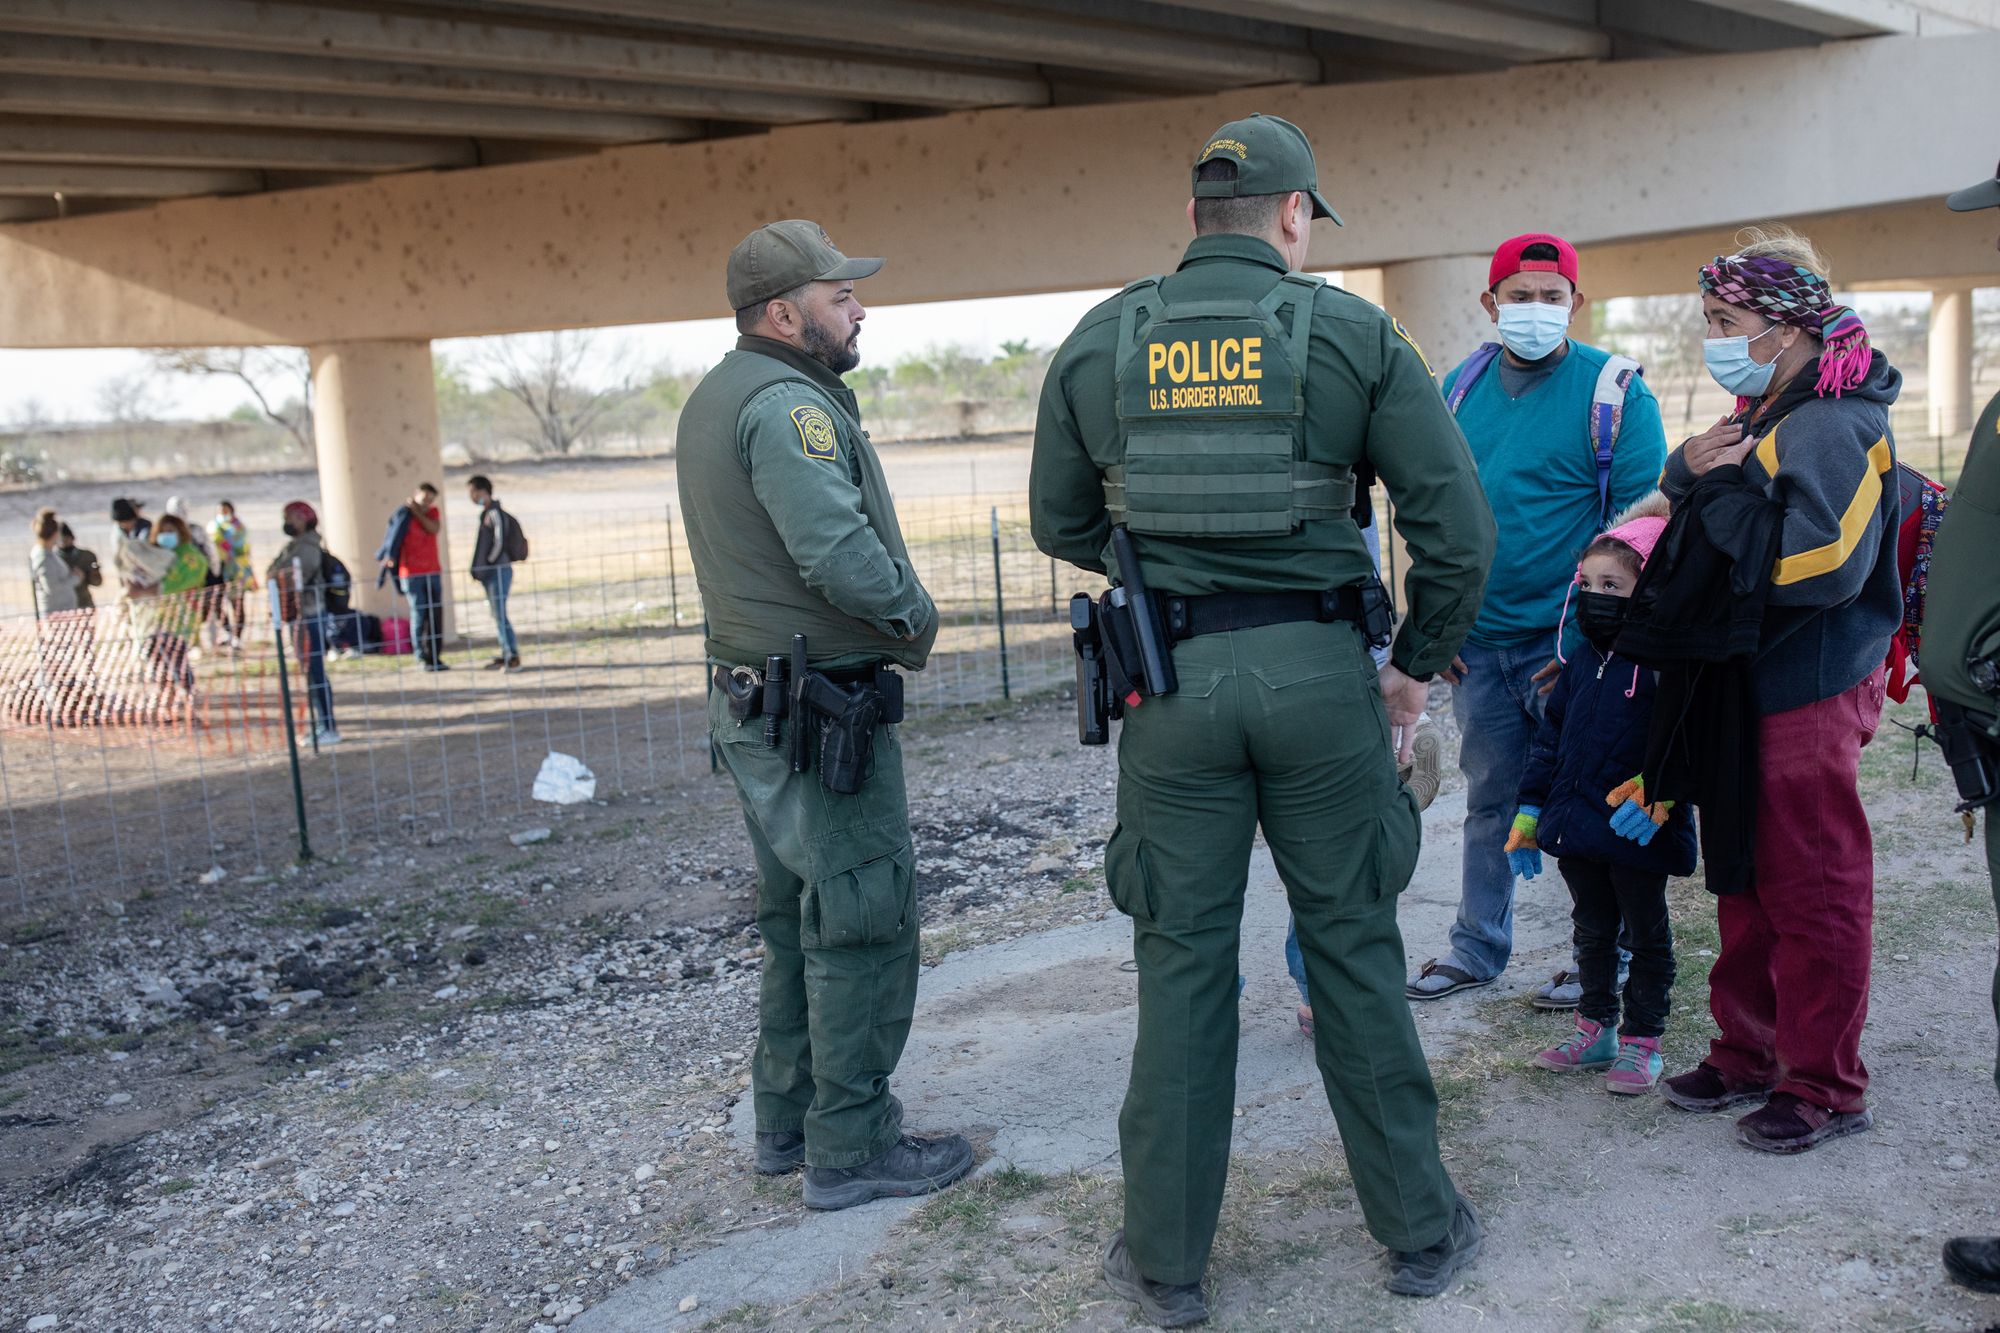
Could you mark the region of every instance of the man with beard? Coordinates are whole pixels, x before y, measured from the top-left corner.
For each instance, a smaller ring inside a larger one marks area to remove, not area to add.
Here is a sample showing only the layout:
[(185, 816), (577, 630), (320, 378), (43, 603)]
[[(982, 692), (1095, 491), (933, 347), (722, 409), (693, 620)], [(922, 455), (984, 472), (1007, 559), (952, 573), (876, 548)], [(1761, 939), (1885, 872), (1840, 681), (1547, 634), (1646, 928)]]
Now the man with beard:
[(853, 285), (880, 270), (882, 259), (847, 259), (813, 221), (787, 220), (754, 230), (729, 256), (726, 288), (741, 338), (687, 400), (676, 440), (678, 484), (692, 558), (709, 621), (705, 649), (715, 676), (708, 717), (716, 752), (737, 786), (758, 868), (757, 924), (766, 944), (753, 1081), (757, 1170), (776, 1175), (805, 1164), (804, 1202), (824, 1210), (941, 1189), (971, 1169), (972, 1149), (963, 1137), (924, 1138), (902, 1132), (902, 1107), (888, 1088), (911, 1026), (919, 962), (913, 847), (898, 738), (902, 684), (892, 667), (922, 668), (937, 634), (937, 610), (909, 562), (883, 471), (841, 374), (857, 365), (862, 309)]

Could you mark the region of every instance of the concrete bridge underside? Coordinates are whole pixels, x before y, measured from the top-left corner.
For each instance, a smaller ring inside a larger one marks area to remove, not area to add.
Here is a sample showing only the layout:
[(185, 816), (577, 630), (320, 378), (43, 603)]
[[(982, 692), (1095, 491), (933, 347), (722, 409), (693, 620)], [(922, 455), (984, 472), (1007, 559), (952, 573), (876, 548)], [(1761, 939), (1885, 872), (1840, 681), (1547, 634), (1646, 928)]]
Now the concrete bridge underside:
[(760, 220), (816, 216), (845, 249), (890, 257), (867, 293), (878, 304), (1111, 286), (1172, 265), (1184, 241), (1188, 158), (1203, 134), (1225, 119), (1260, 109), (1297, 120), (1319, 147), (1322, 186), (1349, 223), (1317, 230), (1310, 265), (1356, 272), (1356, 285), (1402, 317), (1440, 362), (1462, 354), (1482, 332), (1472, 294), (1484, 285), (1484, 256), (1498, 237), (1529, 229), (1560, 229), (1584, 250), (1585, 291), (1597, 298), (1690, 290), (1694, 268), (1746, 221), (1792, 219), (1830, 252), (1840, 285), (1914, 284), (1944, 291), (1942, 339), (1970, 359), (1969, 290), (2000, 283), (1990, 218), (1947, 214), (1940, 198), (1991, 163), (2000, 115), (2000, 35), (1882, 38), (1736, 55), (1534, 65), (1502, 71), (1351, 84), (1284, 84), (1167, 99), (969, 111), (915, 119), (797, 125), (750, 136), (616, 147), (584, 156), (449, 172), (417, 171), (325, 186), (0, 226), (0, 347), (50, 347), (286, 343), (313, 349), (329, 540), (359, 553), (415, 475), (439, 471), (429, 339), (725, 314), (720, 271), (729, 248)]

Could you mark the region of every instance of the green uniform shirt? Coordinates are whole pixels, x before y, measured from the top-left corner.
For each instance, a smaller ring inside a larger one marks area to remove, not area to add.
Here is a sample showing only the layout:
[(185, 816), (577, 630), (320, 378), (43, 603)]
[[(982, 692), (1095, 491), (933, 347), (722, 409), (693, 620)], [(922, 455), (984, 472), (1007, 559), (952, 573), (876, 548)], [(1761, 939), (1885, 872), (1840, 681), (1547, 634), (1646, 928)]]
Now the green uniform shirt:
[(1973, 428), (1964, 465), (1933, 541), (1920, 649), (1920, 671), (1927, 692), (1984, 715), (1997, 711), (1995, 701), (1974, 686), (1966, 664), (1967, 657), (2000, 654), (2000, 603), (1992, 573), (1993, 552), (2000, 547), (2000, 395), (1994, 395)]
[[(1409, 612), (1397, 636), (1391, 660), (1404, 672), (1426, 676), (1448, 666), (1477, 614), (1494, 546), (1494, 523), (1466, 442), (1448, 411), (1421, 353), (1400, 326), (1372, 304), (1329, 285), (1316, 293), (1305, 376), (1307, 461), (1353, 467), (1366, 460), (1387, 487), (1412, 561), (1406, 583)], [(1089, 312), (1057, 352), (1043, 386), (1030, 479), (1032, 531), (1041, 550), (1087, 569), (1108, 572), (1109, 521), (1103, 488), (1104, 469), (1120, 464), (1115, 394), (1121, 298), (1113, 297)], [(1132, 534), (1150, 586), (1173, 594), (1327, 589), (1363, 581), (1373, 570), (1363, 534), (1343, 516), (1307, 522), (1290, 535), (1220, 539)], [(1168, 303), (1263, 298), (1286, 270), (1280, 254), (1264, 240), (1240, 235), (1210, 235), (1192, 241), (1178, 270), (1160, 285)]]
[(748, 335), (703, 379), (683, 408), (677, 435), (677, 480), (693, 561), (709, 624), (706, 652), (719, 663), (761, 665), (767, 655), (789, 654), (793, 634), (806, 633), (813, 665), (837, 667), (885, 658), (912, 669), (924, 665), (937, 632), (937, 611), (910, 564), (881, 464), (861, 424), (856, 399), (840, 378), (820, 362), (782, 342)]

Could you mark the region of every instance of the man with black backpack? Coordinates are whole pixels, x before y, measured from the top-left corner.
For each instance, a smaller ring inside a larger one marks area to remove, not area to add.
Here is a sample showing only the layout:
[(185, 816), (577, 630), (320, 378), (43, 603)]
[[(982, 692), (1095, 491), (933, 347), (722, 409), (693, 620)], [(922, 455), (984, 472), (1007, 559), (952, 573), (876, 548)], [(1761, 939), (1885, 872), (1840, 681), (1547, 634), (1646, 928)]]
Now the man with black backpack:
[(528, 542), (517, 520), (504, 510), (494, 497), (491, 479), (481, 473), (468, 478), (468, 496), (481, 510), (470, 570), (472, 577), (483, 586), (496, 629), (499, 653), (484, 669), (513, 672), (521, 669), (517, 637), (508, 616), (508, 600), (512, 584), (513, 564), (528, 557)]
[(296, 632), (295, 648), (304, 669), (317, 749), (340, 743), (341, 738), (335, 723), (331, 686), (323, 664), (328, 637), (327, 606), (331, 570), (337, 570), (339, 597), (346, 599), (351, 582), (346, 569), (325, 550), (318, 530), (316, 510), (304, 500), (295, 500), (283, 506), (282, 529), (287, 541), (266, 571), (266, 583), (273, 593), (276, 617)]

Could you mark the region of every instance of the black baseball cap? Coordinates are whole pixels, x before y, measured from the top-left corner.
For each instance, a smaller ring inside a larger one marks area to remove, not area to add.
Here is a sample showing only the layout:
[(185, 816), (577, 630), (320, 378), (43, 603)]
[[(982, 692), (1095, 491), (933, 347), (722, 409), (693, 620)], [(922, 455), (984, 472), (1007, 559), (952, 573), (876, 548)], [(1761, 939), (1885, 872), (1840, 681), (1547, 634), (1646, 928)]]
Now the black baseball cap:
[(740, 310), (767, 300), (812, 281), (846, 281), (870, 277), (883, 267), (883, 258), (848, 258), (833, 246), (825, 231), (814, 221), (796, 219), (770, 223), (750, 233), (730, 254), (726, 272), (727, 297), (732, 309)]
[(1977, 183), (1954, 193), (1947, 198), (1947, 206), (1954, 211), (1966, 212), (1992, 207), (2000, 207), (2000, 166), (1996, 166), (1994, 177)]
[(111, 508), (111, 516), (114, 522), (133, 521), (140, 517), (138, 510), (143, 507), (140, 502), (128, 498), (120, 497), (113, 500)]
[[(1319, 191), (1314, 151), (1302, 130), (1287, 120), (1259, 113), (1221, 126), (1207, 140), (1194, 162), (1193, 194), (1197, 198), (1257, 196), (1304, 192), (1312, 202), (1312, 218), (1330, 218), (1337, 225), (1345, 225)], [(1238, 163), (1235, 180), (1199, 180), (1199, 167), (1220, 155)]]

